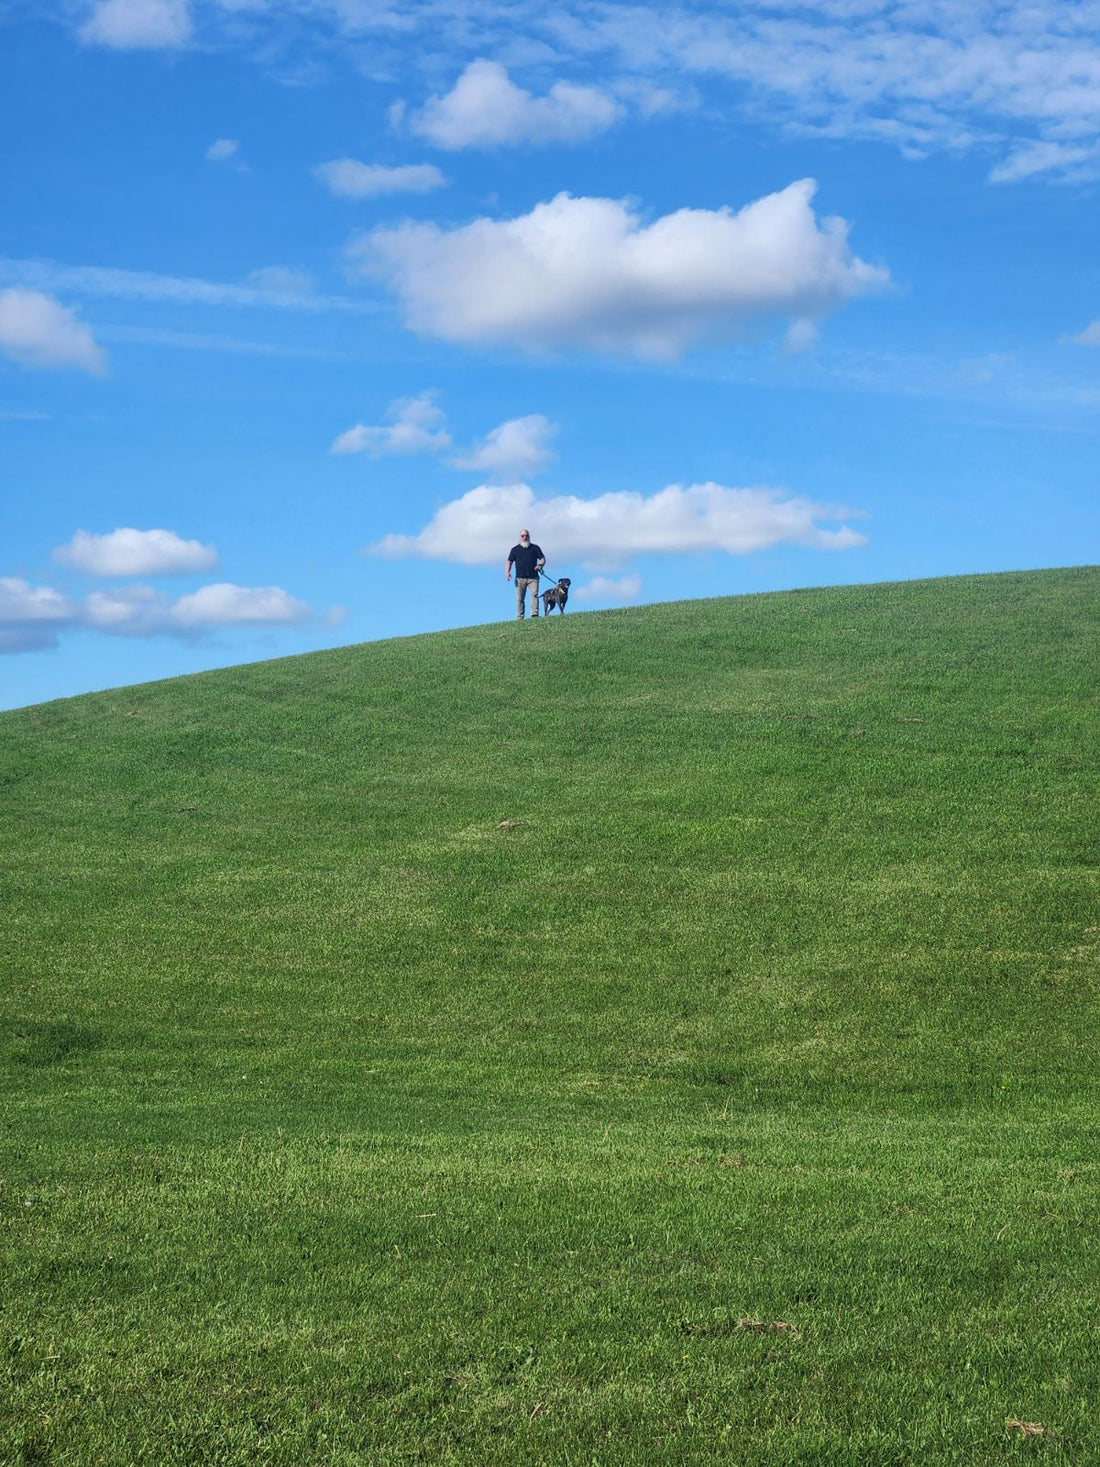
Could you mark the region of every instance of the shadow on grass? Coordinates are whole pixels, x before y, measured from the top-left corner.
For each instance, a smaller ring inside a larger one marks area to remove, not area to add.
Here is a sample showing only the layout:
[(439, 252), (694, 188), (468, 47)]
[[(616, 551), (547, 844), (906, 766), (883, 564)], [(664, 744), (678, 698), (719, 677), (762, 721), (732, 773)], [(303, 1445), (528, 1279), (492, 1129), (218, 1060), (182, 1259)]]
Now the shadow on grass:
[(49, 1067), (99, 1049), (104, 1042), (103, 1034), (97, 1029), (65, 1021), (10, 1020), (5, 1022), (0, 1030), (8, 1041), (10, 1059), (15, 1063), (37, 1068)]

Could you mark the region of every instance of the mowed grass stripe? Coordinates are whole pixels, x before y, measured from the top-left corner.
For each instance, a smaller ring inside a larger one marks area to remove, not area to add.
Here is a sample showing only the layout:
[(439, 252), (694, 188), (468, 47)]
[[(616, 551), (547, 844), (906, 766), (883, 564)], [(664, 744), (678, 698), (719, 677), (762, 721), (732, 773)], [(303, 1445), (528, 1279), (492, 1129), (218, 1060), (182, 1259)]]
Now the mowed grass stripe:
[(1100, 572), (1088, 568), (704, 601), (483, 627), (302, 657), (66, 701), (0, 716), (4, 1123), (1, 1458), (58, 1463), (895, 1463), (1095, 1460), (1097, 1135), (1096, 655)]

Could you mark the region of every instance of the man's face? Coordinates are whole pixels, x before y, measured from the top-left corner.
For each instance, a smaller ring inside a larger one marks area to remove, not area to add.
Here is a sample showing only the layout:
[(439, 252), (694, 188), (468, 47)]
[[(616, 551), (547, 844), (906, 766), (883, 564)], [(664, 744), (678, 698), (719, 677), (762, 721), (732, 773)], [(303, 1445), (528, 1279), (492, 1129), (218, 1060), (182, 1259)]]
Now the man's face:
[(525, 544), (529, 542), (529, 533), (526, 529), (519, 532), (519, 539), (521, 544)]

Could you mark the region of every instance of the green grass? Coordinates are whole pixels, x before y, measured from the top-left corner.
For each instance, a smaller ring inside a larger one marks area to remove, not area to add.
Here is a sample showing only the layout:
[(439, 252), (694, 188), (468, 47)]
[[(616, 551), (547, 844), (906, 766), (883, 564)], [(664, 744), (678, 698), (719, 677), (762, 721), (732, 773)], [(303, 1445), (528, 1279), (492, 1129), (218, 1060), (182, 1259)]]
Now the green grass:
[(1097, 994), (1097, 659), (1100, 570), (1079, 569), (704, 601), (485, 627), (365, 646), (69, 700), (0, 716), (0, 1056), (3, 1060), (0, 1462), (62, 1464), (281, 1464), (898, 1464), (1098, 1461)]

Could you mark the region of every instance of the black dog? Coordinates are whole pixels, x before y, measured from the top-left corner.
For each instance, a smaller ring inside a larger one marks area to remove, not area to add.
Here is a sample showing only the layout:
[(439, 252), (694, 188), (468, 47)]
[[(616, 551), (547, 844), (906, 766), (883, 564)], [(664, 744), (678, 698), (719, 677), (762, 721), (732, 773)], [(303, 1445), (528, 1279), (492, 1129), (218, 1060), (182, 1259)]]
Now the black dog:
[(554, 606), (558, 606), (560, 614), (564, 614), (565, 609), (568, 598), (568, 589), (571, 584), (570, 578), (560, 578), (554, 587), (542, 593), (543, 614), (549, 616)]

